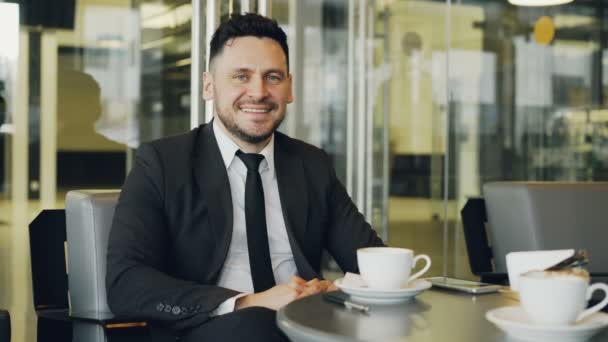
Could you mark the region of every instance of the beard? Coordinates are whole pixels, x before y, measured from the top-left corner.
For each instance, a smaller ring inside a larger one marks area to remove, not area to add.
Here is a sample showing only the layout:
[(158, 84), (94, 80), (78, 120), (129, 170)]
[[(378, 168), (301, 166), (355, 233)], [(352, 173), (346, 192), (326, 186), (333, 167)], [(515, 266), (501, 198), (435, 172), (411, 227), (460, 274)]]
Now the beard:
[[(283, 121), (285, 117), (285, 113), (280, 113), (278, 117), (274, 121), (271, 128), (268, 131), (257, 134), (248, 133), (238, 125), (234, 119), (235, 118), (228, 115), (224, 115), (220, 109), (216, 107), (217, 116), (227, 130), (236, 137), (248, 143), (253, 144), (257, 144), (262, 142), (269, 138), (277, 129)], [(277, 105), (268, 103), (272, 110), (276, 110)], [(255, 103), (258, 104), (264, 104), (262, 103)]]

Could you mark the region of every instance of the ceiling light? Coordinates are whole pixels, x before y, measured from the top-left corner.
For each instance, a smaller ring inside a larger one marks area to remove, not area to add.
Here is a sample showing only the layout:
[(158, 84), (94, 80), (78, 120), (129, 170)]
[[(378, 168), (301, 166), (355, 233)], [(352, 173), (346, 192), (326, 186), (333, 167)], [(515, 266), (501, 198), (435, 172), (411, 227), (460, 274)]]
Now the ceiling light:
[(575, 0), (508, 0), (510, 4), (521, 6), (548, 6), (564, 4), (571, 2)]

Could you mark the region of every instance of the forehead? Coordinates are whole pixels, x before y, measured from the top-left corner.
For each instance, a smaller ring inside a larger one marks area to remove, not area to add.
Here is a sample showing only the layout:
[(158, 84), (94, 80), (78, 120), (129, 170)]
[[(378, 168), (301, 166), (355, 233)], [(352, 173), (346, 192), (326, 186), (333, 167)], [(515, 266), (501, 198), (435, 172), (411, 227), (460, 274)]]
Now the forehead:
[(214, 58), (214, 67), (224, 71), (234, 69), (278, 69), (287, 70), (287, 63), (285, 54), (279, 43), (272, 39), (266, 37), (261, 38), (250, 36), (238, 37), (227, 41), (223, 48), (221, 53)]

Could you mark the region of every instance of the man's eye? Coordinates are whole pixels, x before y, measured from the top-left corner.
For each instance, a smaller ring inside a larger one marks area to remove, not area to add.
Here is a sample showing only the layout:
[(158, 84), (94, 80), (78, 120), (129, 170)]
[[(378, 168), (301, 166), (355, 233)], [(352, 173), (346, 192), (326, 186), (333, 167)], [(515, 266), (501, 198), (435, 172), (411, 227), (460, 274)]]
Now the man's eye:
[(234, 76), (234, 79), (241, 81), (245, 81), (247, 80), (247, 76), (243, 74), (239, 74)]
[(276, 75), (270, 75), (266, 78), (268, 78), (268, 80), (275, 82), (281, 81), (283, 79), (280, 76)]

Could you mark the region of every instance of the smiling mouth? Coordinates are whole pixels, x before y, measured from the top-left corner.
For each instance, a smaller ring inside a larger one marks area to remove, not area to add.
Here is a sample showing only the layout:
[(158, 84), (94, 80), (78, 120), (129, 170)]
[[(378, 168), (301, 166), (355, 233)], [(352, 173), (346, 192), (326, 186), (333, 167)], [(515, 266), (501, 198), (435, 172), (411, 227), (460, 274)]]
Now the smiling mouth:
[(241, 111), (248, 113), (267, 113), (271, 111), (271, 108), (240, 108)]

